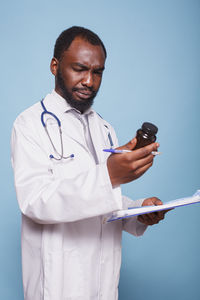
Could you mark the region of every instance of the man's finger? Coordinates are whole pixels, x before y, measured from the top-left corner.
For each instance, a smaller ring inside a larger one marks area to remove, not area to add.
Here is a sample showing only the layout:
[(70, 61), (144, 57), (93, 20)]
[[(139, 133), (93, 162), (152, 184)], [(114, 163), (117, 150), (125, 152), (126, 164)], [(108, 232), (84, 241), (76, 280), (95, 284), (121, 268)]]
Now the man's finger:
[(142, 223), (144, 223), (146, 225), (153, 225), (158, 223), (160, 221), (156, 220), (158, 219), (150, 218), (150, 214), (144, 214), (139, 216), (138, 215), (138, 220)]
[(164, 211), (157, 211), (156, 213), (159, 219), (159, 220), (163, 220), (165, 215)]
[(157, 149), (159, 146), (159, 144), (157, 143), (153, 143), (151, 144), (146, 146), (135, 150), (133, 149), (134, 150), (130, 153), (127, 153), (127, 155), (134, 157), (136, 159), (140, 159), (145, 157), (151, 154), (154, 157), (152, 158), (156, 157), (150, 153), (152, 153), (152, 151), (157, 151)]
[(135, 147), (137, 143), (137, 139), (135, 138), (134, 138), (131, 140), (126, 144), (122, 146), (115, 148), (118, 150), (129, 150), (132, 152), (130, 153), (126, 153), (129, 155), (133, 155), (131, 156), (135, 159), (138, 159), (143, 158), (149, 155), (153, 151), (157, 151), (159, 144), (157, 143), (153, 143), (144, 147), (134, 150)]
[(139, 221), (148, 225), (148, 224), (152, 222), (152, 221), (147, 214), (141, 214), (143, 215), (139, 215), (138, 218)]
[(152, 162), (148, 164), (140, 168), (139, 168), (134, 172), (136, 177), (138, 178), (138, 177), (142, 175), (152, 166)]
[(160, 199), (156, 198), (155, 197), (154, 205), (159, 206), (157, 205), (162, 205), (163, 203)]
[(138, 160), (133, 163), (134, 169), (135, 170), (136, 170), (145, 166), (153, 163), (154, 156), (150, 154), (149, 155), (143, 158)]
[(137, 142), (136, 138), (134, 138), (131, 140), (126, 144), (117, 148), (117, 149), (122, 150), (122, 149), (129, 150), (133, 150), (135, 147), (137, 143)]

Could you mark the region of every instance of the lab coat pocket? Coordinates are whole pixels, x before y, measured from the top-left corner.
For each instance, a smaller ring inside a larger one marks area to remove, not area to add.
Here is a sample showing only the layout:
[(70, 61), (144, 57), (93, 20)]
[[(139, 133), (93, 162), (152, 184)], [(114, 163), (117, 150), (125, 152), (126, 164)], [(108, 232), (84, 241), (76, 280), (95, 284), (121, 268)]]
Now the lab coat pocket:
[(45, 266), (45, 284), (44, 288), (45, 300), (79, 300), (84, 298), (83, 292), (84, 282), (84, 276), (81, 263), (80, 257), (78, 253), (75, 249), (70, 250), (62, 251), (48, 253)]
[(53, 167), (53, 172), (56, 179), (58, 178), (61, 179), (67, 179), (72, 177), (76, 174), (78, 167), (75, 159), (74, 158), (70, 158), (72, 159), (65, 160), (58, 162), (54, 162)]

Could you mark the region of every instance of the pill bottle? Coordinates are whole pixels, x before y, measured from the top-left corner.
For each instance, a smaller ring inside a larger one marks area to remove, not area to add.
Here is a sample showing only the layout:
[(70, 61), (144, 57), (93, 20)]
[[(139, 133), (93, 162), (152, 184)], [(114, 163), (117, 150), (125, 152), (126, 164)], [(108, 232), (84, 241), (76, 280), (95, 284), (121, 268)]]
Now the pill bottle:
[(141, 128), (137, 130), (136, 137), (137, 141), (136, 148), (135, 146), (134, 150), (145, 146), (155, 142), (156, 140), (156, 133), (158, 132), (158, 128), (153, 124), (148, 122), (144, 122), (146, 123), (143, 123)]

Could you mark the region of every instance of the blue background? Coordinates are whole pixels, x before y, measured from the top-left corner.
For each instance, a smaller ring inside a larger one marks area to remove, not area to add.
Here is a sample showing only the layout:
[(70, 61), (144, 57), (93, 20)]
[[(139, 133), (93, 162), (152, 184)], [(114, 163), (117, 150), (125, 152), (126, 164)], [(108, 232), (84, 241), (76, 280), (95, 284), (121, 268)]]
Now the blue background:
[[(14, 190), (12, 170), (10, 164), (10, 134), (13, 121), (19, 113), (46, 95), (54, 87), (54, 81), (49, 69), (49, 64), (53, 51), (54, 42), (61, 31), (72, 25), (79, 25), (87, 27), (99, 34), (107, 47), (108, 57), (101, 89), (95, 101), (95, 109), (115, 127), (121, 145), (133, 137), (143, 121), (151, 121), (159, 127), (158, 139), (162, 155), (156, 158), (153, 166), (142, 178), (123, 186), (124, 193), (134, 199), (156, 195), (164, 201), (191, 195), (200, 187), (199, 180), (200, 162), (199, 158), (200, 138), (199, 132), (200, 126), (199, 116), (200, 108), (199, 100), (200, 96), (200, 1), (190, 0), (161, 0), (97, 1), (93, 0), (77, 1), (46, 0), (22, 1), (8, 1), (1, 3), (1, 34), (1, 121), (1, 216), (0, 220), (1, 240), (0, 263), (1, 267), (0, 278), (0, 298), (8, 300), (23, 300), (21, 277), (20, 248), (20, 215)], [(163, 222), (148, 229), (143, 237), (135, 238), (127, 234), (123, 235), (123, 258), (119, 291), (119, 300), (159, 300), (171, 299), (194, 300), (200, 299), (200, 239), (199, 235), (200, 223), (199, 219), (200, 205), (196, 204), (169, 212)]]

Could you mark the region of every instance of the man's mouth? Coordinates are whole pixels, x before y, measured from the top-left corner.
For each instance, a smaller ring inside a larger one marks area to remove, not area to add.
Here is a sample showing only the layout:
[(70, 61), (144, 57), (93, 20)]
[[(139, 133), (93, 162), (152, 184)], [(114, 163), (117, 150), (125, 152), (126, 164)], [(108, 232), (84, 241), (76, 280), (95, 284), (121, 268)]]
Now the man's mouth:
[(88, 99), (92, 97), (93, 93), (92, 91), (87, 90), (83, 90), (79, 89), (81, 90), (74, 90), (74, 92), (78, 98), (83, 99)]

